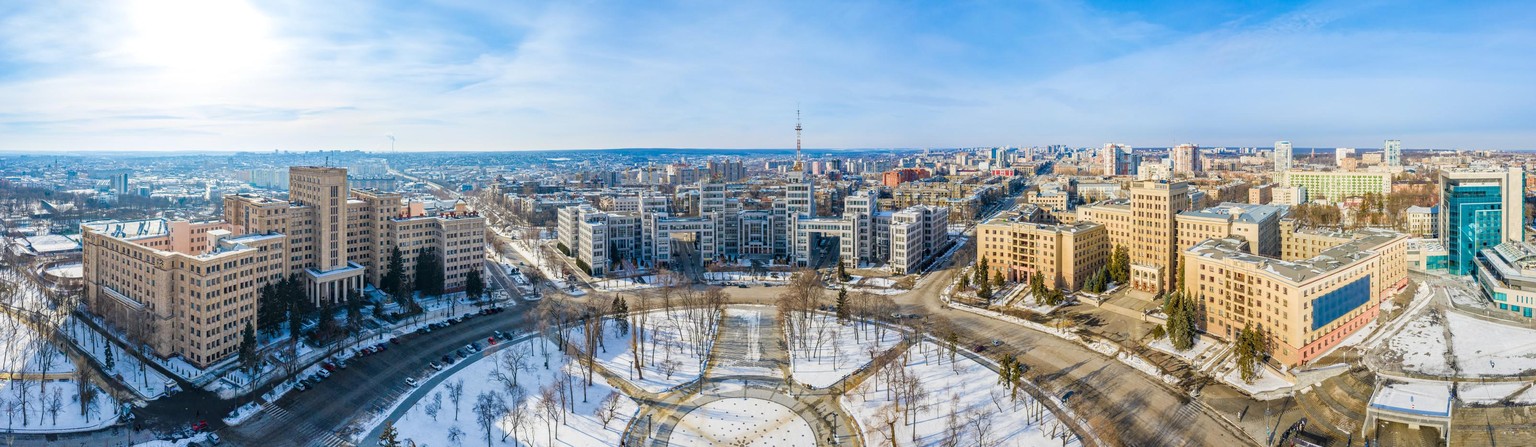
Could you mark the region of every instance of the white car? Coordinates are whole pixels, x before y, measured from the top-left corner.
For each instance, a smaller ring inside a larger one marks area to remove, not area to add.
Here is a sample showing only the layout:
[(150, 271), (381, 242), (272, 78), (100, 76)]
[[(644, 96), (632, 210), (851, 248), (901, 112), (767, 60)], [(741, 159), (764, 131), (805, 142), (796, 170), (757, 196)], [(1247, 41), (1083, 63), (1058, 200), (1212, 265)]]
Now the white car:
[(405, 383), (410, 386), (414, 387), (418, 385), (418, 383), (416, 379), (412, 377), (409, 377), (405, 379)]

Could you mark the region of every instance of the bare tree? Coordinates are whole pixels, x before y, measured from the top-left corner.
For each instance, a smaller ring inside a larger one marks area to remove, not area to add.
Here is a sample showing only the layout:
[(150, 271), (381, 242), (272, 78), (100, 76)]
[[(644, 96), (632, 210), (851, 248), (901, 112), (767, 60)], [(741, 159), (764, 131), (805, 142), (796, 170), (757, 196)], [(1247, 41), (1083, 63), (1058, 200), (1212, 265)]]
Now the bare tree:
[(433, 399), (426, 404), (423, 408), (423, 412), (432, 418), (435, 423), (439, 413), (442, 408), (442, 392), (437, 392), (433, 394)]
[(502, 370), (510, 373), (510, 382), (509, 386), (518, 386), (518, 372), (528, 370), (531, 353), (531, 347), (526, 347), (522, 345), (516, 345), (504, 350), (498, 354), (499, 365)]
[(495, 424), (507, 410), (507, 406), (500, 393), (494, 390), (482, 392), (477, 395), (476, 402), (473, 408), (477, 423), (484, 433), (487, 447), (492, 446), (492, 429), (495, 428)]
[(976, 437), (976, 445), (980, 447), (989, 447), (995, 445), (998, 440), (992, 439), (994, 418), (994, 412), (984, 409), (977, 409), (968, 413), (968, 423)]
[(540, 419), (545, 419), (551, 445), (558, 435), (557, 425), (559, 425), (560, 417), (563, 408), (559, 397), (560, 389), (559, 385), (553, 383), (541, 389), (537, 403)]
[(947, 412), (945, 423), (945, 435), (941, 443), (941, 447), (958, 447), (960, 444), (960, 439), (963, 435), (965, 423), (961, 421), (960, 416), (961, 401), (958, 395), (950, 393), (950, 411)]
[(506, 400), (509, 407), (507, 412), (502, 415), (502, 423), (508, 426), (509, 430), (503, 434), (502, 441), (504, 442), (508, 436), (518, 436), (519, 431), (526, 421), (528, 413), (524, 404), (525, 396), (521, 387), (515, 387), (507, 396)]
[(605, 427), (618, 415), (618, 405), (620, 401), (620, 394), (616, 392), (611, 392), (601, 401), (595, 410), (595, 415), (603, 423)]
[(29, 390), (30, 386), (30, 382), (26, 380), (17, 380), (13, 382), (12, 390), (20, 404), (20, 411), (23, 417), (23, 427), (30, 425), (28, 405), (30, 401), (31, 394)]
[(464, 379), (462, 378), (447, 384), (448, 396), (451, 402), (453, 403), (455, 416), (454, 420), (457, 422), (461, 400), (463, 396)]
[(464, 436), (467, 434), (456, 425), (452, 425), (447, 434), (447, 439), (452, 446), (461, 446)]
[(59, 413), (63, 407), (62, 390), (56, 387), (53, 392), (47, 395), (45, 405), (45, 409), (50, 416), (51, 416), (53, 425), (57, 425), (57, 418)]

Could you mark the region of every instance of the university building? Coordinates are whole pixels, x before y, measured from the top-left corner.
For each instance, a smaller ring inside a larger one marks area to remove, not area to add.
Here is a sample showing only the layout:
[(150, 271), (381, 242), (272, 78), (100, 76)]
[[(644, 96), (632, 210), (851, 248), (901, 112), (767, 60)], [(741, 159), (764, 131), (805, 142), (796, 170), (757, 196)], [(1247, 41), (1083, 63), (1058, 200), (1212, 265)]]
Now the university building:
[[(1408, 237), (1403, 234), (1381, 229), (1363, 229), (1345, 234), (1333, 233), (1328, 236), (1346, 240), (1304, 259), (1286, 260), (1253, 254), (1248, 242), (1238, 238), (1208, 239), (1183, 252), (1185, 291), (1198, 301), (1202, 328), (1206, 333), (1229, 341), (1246, 326), (1262, 329), (1269, 338), (1271, 356), (1284, 365), (1297, 365), (1320, 356), (1374, 319), (1379, 312), (1381, 303), (1406, 286)], [(1284, 236), (1282, 244), (1299, 240)], [(1306, 236), (1309, 229), (1295, 233)]]
[(398, 194), (349, 190), (345, 168), (325, 167), (292, 167), (288, 201), (246, 194), (225, 196), (224, 221), (212, 222), (169, 221), (162, 219), (93, 222), (82, 225), (84, 277), (87, 306), (95, 313), (149, 346), (161, 357), (180, 356), (197, 367), (205, 367), (230, 357), (238, 348), (240, 332), (248, 325), (254, 326), (260, 286), (294, 275), (303, 278), (309, 298), (316, 304), (337, 303), (367, 283), (378, 284), (395, 246), (401, 249), (408, 275), (414, 275), (417, 258), (430, 246), (443, 260), (446, 291), (462, 290), (469, 271), (483, 264), (485, 220), (461, 203), (449, 211), (428, 214), (420, 203), (404, 204)]

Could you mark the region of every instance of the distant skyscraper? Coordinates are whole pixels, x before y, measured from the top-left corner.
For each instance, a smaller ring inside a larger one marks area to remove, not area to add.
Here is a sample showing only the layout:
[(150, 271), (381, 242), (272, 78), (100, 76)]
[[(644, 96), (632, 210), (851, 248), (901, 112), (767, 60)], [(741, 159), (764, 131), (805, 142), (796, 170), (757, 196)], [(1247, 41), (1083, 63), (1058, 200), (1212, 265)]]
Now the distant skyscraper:
[(1277, 141), (1274, 145), (1274, 151), (1273, 155), (1274, 159), (1275, 170), (1282, 174), (1292, 168), (1293, 162), (1292, 144), (1288, 141)]
[(1384, 142), (1383, 161), (1389, 167), (1402, 167), (1401, 153), (1402, 149), (1400, 140), (1387, 140)]
[(1171, 150), (1172, 171), (1177, 174), (1192, 174), (1202, 171), (1200, 156), (1198, 145), (1192, 144), (1181, 144)]
[(1122, 175), (1136, 175), (1140, 159), (1134, 153), (1132, 148), (1126, 145), (1110, 143), (1104, 145), (1100, 153), (1100, 161), (1102, 165), (1103, 175), (1113, 176)]

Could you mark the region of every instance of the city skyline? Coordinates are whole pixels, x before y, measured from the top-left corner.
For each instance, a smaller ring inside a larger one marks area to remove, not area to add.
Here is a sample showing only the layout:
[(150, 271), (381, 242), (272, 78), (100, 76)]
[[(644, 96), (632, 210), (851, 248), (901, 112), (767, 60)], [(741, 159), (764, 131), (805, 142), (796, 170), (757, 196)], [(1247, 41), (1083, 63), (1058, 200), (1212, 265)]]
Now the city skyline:
[(280, 4), (229, 2), (15, 5), (0, 14), (0, 127), (7, 135), (0, 151), (247, 151), (341, 149), (389, 151), (392, 135), (398, 151), (485, 151), (606, 148), (788, 148), (793, 110), (805, 110), (807, 148), (960, 147), (1062, 144), (1091, 147), (1114, 141), (1138, 147), (1170, 147), (1187, 141), (1216, 146), (1267, 147), (1280, 138), (1311, 146), (1379, 148), (1384, 139), (1401, 139), (1408, 148), (1531, 149), (1532, 85), (1528, 80), (1532, 47), (1529, 4), (1399, 6), (1326, 2), (1255, 7), (1220, 4), (1111, 4), (1047, 3), (966, 8), (924, 4), (896, 8), (881, 4), (577, 5), (556, 3), (507, 6)]

